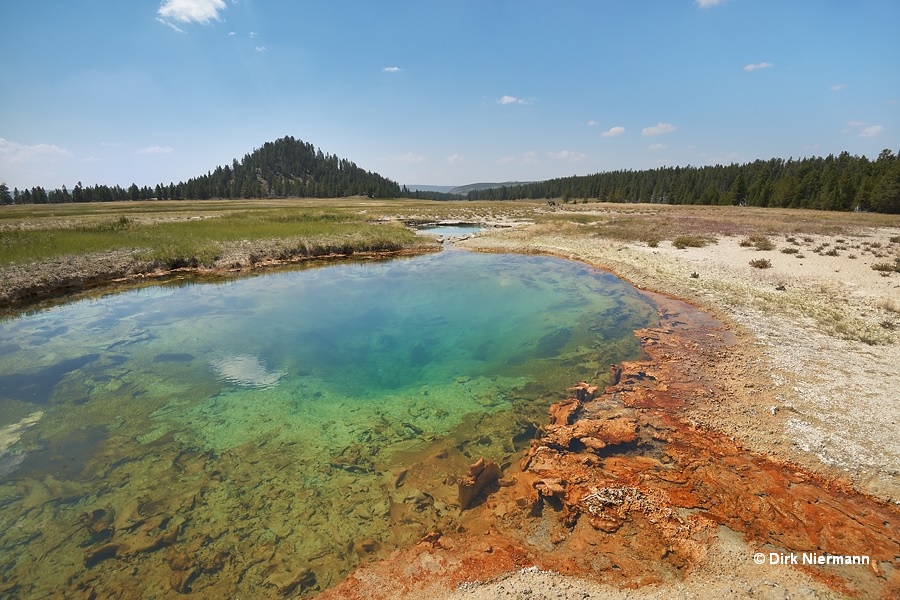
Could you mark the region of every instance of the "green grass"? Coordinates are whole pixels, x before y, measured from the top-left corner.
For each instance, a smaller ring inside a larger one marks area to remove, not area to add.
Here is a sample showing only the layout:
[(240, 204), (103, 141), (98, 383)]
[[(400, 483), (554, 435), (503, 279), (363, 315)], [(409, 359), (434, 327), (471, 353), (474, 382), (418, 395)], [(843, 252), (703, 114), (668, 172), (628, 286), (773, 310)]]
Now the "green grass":
[(390, 224), (370, 222), (354, 211), (303, 206), (251, 207), (218, 203), (206, 205), (191, 202), (189, 206), (156, 206), (152, 203), (133, 203), (140, 206), (85, 205), (52, 211), (22, 211), (17, 222), (7, 216), (0, 231), (0, 266), (23, 264), (67, 256), (124, 250), (137, 258), (167, 267), (212, 265), (228, 245), (245, 240), (252, 241), (267, 240), (276, 241), (293, 255), (316, 255), (334, 252), (349, 253), (356, 251), (396, 249), (421, 243), (421, 239), (405, 228)]

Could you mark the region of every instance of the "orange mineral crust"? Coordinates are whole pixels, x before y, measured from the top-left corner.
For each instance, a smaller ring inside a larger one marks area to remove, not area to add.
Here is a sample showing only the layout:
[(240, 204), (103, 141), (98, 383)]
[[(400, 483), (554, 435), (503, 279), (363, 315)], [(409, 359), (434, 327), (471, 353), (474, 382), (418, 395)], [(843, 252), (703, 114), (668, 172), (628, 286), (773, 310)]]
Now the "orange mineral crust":
[[(717, 392), (715, 364), (736, 343), (727, 328), (686, 303), (654, 295), (659, 311), (659, 325), (637, 331), (646, 359), (612, 366), (609, 386), (602, 391), (584, 381), (569, 389), (570, 397), (549, 407), (550, 420), (517, 465), (511, 465), (497, 478), (479, 481), (478, 475), (497, 466), (489, 462), (474, 465), (461, 480), (460, 494), (468, 507), (447, 529), (427, 535), (418, 545), (362, 567), (335, 588), (324, 593), (322, 598), (384, 598), (429, 590), (451, 590), (463, 582), (488, 580), (508, 571), (533, 566), (627, 588), (679, 582), (703, 570), (708, 554), (724, 531), (736, 532), (750, 549), (745, 560), (750, 563), (758, 552), (767, 562), (785, 556), (786, 569), (797, 569), (836, 592), (856, 597), (891, 598), (900, 593), (900, 510), (895, 506), (855, 492), (848, 484), (743, 448), (725, 436), (697, 424), (691, 414), (713, 408)], [(829, 556), (865, 557), (868, 564), (823, 565)]]

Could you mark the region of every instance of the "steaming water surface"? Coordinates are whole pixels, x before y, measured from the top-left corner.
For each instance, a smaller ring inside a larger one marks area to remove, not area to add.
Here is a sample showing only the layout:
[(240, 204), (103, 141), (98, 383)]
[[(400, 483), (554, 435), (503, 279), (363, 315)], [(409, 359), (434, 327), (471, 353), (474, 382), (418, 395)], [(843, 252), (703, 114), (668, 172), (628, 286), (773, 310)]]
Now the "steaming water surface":
[(331, 586), (359, 562), (410, 542), (459, 515), (450, 480), (400, 482), (397, 475), (439, 445), (451, 470), (483, 456), (502, 463), (513, 460), (548, 409), (579, 378), (600, 383), (611, 363), (637, 355), (633, 329), (646, 325), (655, 313), (631, 286), (580, 263), (545, 257), (447, 252), (386, 262), (349, 263), (262, 275), (215, 284), (195, 283), (144, 288), (75, 303), (0, 322), (0, 595), (35, 597), (87, 590), (165, 597), (183, 592), (262, 597)]

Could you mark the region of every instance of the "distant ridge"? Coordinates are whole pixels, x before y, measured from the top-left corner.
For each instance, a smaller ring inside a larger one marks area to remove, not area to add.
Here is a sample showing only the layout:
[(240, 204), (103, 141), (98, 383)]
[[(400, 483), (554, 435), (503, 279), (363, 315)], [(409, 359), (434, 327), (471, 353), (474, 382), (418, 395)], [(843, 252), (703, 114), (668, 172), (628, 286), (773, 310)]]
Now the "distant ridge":
[(458, 186), (423, 185), (417, 184), (406, 184), (405, 187), (411, 192), (427, 192), (450, 193), (454, 189)]
[(507, 181), (509, 182), (495, 183), (474, 183), (456, 187), (450, 189), (448, 193), (461, 195), (465, 196), (470, 192), (506, 187), (520, 186), (527, 185), (534, 182), (529, 182)]
[(405, 185), (406, 189), (411, 193), (424, 192), (465, 196), (470, 192), (475, 191), (487, 190), (497, 188), (527, 185), (534, 182), (523, 182), (511, 181), (513, 182), (493, 183), (475, 183), (458, 186), (444, 186), (432, 185), (410, 184)]

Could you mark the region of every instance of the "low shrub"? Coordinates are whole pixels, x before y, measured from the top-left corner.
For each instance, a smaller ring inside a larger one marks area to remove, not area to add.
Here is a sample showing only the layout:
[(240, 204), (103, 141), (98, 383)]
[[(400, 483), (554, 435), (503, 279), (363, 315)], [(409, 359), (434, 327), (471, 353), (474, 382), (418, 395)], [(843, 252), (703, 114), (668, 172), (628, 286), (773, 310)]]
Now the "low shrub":
[(753, 247), (758, 251), (767, 251), (775, 249), (775, 245), (767, 236), (759, 234), (754, 234), (738, 242), (741, 247)]
[(715, 241), (707, 237), (688, 235), (682, 235), (675, 238), (672, 242), (673, 246), (679, 249), (684, 249), (688, 247), (703, 247)]
[(763, 269), (771, 268), (772, 264), (769, 259), (759, 258), (761, 259), (756, 259), (749, 261), (749, 265), (754, 268)]
[(892, 263), (885, 262), (873, 264), (871, 268), (874, 270), (879, 271), (885, 274), (888, 274), (892, 272), (900, 272), (900, 258), (898, 258)]

